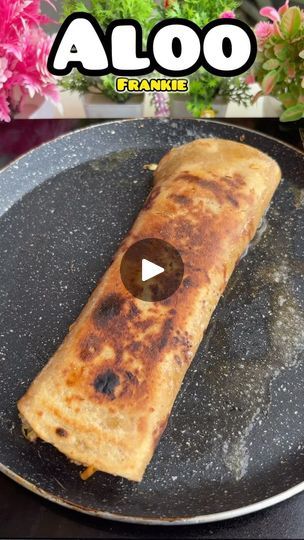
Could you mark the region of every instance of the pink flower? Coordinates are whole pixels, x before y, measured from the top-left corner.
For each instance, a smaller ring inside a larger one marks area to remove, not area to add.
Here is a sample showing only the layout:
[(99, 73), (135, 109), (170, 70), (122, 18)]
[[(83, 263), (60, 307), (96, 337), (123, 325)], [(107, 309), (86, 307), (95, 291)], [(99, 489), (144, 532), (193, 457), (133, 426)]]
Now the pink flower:
[(235, 19), (236, 17), (235, 13), (232, 11), (226, 11), (222, 13), (219, 17), (221, 19)]
[(269, 18), (271, 21), (276, 22), (280, 22), (281, 18), (279, 13), (275, 8), (271, 7), (265, 7), (260, 10), (260, 14), (265, 17)]
[(8, 60), (7, 59), (3, 57), (4, 58), (0, 58), (0, 89), (2, 88), (4, 84), (12, 74), (12, 72), (8, 69), (7, 68), (8, 64)]
[[(33, 97), (36, 93), (58, 102), (59, 94), (55, 78), (47, 71), (47, 60), (52, 43), (52, 39), (44, 32), (41, 26), (51, 20), (41, 13), (41, 0), (0, 0), (0, 120), (9, 121), (11, 114), (20, 109), (26, 96)], [(46, 1), (52, 5), (50, 0)]]
[(246, 78), (245, 81), (248, 85), (253, 84), (256, 82), (255, 75), (253, 73), (249, 73)]
[(10, 122), (10, 110), (8, 100), (5, 94), (0, 91), (0, 121)]
[(256, 25), (255, 29), (255, 33), (258, 39), (261, 43), (263, 43), (273, 35), (275, 31), (274, 25), (270, 23), (265, 22), (261, 22)]
[(289, 9), (289, 0), (286, 0), (285, 4), (279, 8), (278, 12), (281, 16), (282, 15)]
[(59, 97), (58, 89), (55, 84), (55, 79), (51, 77), (47, 69), (47, 60), (53, 40), (48, 36), (39, 27), (34, 29), (25, 31), (22, 41), (23, 47), (23, 51), (22, 62), (15, 62), (15, 69), (12, 78), (12, 82), (26, 89), (29, 96), (32, 97), (37, 93), (46, 97), (52, 97), (53, 100), (58, 101)]

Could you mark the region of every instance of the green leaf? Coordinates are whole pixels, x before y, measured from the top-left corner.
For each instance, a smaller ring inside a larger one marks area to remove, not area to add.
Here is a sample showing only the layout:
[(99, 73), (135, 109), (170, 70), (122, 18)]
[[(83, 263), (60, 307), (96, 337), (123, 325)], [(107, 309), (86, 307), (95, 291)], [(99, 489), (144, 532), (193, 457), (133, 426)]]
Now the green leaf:
[(271, 59), (272, 59), (274, 55), (273, 54), (273, 49), (271, 48), (265, 48), (264, 50), (264, 54), (266, 58)]
[(275, 59), (270, 59), (263, 64), (263, 69), (267, 71), (270, 71), (274, 70), (280, 66), (280, 64), (279, 60)]
[(280, 120), (283, 122), (291, 122), (299, 120), (304, 116), (304, 104), (299, 104), (289, 108), (285, 111), (283, 113), (281, 116)]
[(284, 61), (288, 59), (290, 55), (291, 51), (289, 46), (285, 44), (276, 44), (274, 48), (274, 52), (276, 56), (279, 60)]
[(282, 32), (285, 37), (294, 37), (298, 32), (301, 26), (301, 12), (300, 8), (296, 7), (290, 7), (285, 13), (282, 18), (280, 28)]
[(273, 90), (276, 84), (278, 76), (278, 73), (275, 71), (271, 71), (265, 76), (262, 82), (262, 88), (265, 95), (270, 95)]
[(288, 76), (289, 77), (293, 79), (296, 75), (296, 67), (294, 62), (290, 62), (286, 67), (286, 71)]
[(287, 109), (292, 107), (296, 105), (297, 103), (297, 97), (291, 93), (289, 91), (288, 93), (282, 94), (280, 94), (277, 96), (280, 101), (282, 102), (283, 106)]

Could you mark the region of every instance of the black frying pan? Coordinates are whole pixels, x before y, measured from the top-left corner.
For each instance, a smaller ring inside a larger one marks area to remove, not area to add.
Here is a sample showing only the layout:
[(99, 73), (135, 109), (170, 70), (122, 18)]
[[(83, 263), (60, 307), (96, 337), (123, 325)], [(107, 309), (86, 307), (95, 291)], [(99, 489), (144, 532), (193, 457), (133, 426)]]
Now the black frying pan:
[[(52, 500), (75, 509), (103, 517), (141, 523), (195, 523), (225, 519), (260, 509), (280, 501), (304, 489), (304, 418), (303, 395), (304, 369), (304, 239), (303, 154), (273, 139), (240, 128), (208, 121), (173, 120), (169, 121), (140, 120), (105, 124), (73, 133), (43, 146), (20, 159), (0, 173), (0, 382), (0, 454), (1, 470), (26, 487)], [(206, 336), (184, 382), (167, 429), (143, 480), (139, 485), (100, 472), (84, 483), (79, 476), (79, 468), (50, 446), (41, 442), (32, 445), (22, 437), (15, 403), (60, 343), (93, 289), (99, 275), (105, 271), (117, 247), (136, 217), (151, 186), (151, 173), (143, 168), (146, 163), (157, 163), (168, 149), (199, 137), (216, 137), (247, 142), (268, 153), (280, 163), (284, 178), (258, 236), (237, 268), (213, 317)]]

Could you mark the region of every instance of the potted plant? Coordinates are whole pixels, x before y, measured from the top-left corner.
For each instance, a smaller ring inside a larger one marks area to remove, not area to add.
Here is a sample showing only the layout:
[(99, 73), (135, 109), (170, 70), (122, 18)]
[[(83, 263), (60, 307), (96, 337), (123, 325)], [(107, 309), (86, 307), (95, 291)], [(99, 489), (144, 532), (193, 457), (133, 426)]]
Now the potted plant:
[(179, 95), (177, 99), (175, 94), (171, 95), (171, 116), (176, 118), (181, 117), (213, 117), (217, 116), (221, 117), (225, 117), (228, 105), (231, 102), (241, 105), (248, 106), (251, 98), (248, 85), (244, 79), (240, 78), (233, 78), (231, 79), (216, 77), (200, 68), (194, 75), (190, 77), (190, 85), (188, 94)]
[[(250, 102), (250, 97), (249, 88), (245, 80), (240, 78), (227, 79), (214, 76), (202, 68), (189, 77), (189, 92), (186, 94), (170, 94), (170, 108), (172, 117), (200, 117), (225, 116), (228, 103), (232, 101), (247, 106)], [(157, 20), (161, 20), (174, 17), (184, 18), (195, 23), (201, 28), (211, 21), (220, 18), (235, 18), (234, 10), (240, 5), (240, 2), (233, 0), (165, 0), (157, 8)]]
[(0, 0), (0, 121), (8, 122), (27, 106), (29, 99), (34, 110), (38, 98), (37, 107), (46, 97), (55, 102), (59, 102), (59, 94), (55, 79), (49, 73), (47, 69), (47, 61), (53, 40), (43, 30), (42, 25), (52, 21), (41, 13), (41, 0)]
[(274, 96), (282, 105), (281, 121), (286, 122), (299, 120), (304, 117), (304, 10), (297, 7), (289, 7), (289, 0), (277, 11), (272, 6), (261, 9), (261, 15), (268, 17), (271, 22), (261, 22), (256, 26), (255, 31), (258, 41), (259, 51), (256, 63), (252, 74), (261, 87), (261, 91), (257, 94), (256, 99), (262, 96)]
[[(115, 91), (115, 76), (110, 74), (105, 76), (92, 78), (83, 75), (74, 70), (69, 76), (63, 77), (60, 84), (66, 90), (76, 91), (81, 94), (85, 110), (87, 117), (108, 118), (120, 118), (143, 117), (144, 94), (131, 94), (127, 92), (119, 93)], [(143, 32), (143, 37), (144, 43), (153, 24), (152, 22), (153, 12), (155, 7), (154, 0), (130, 0), (126, 1), (120, 0), (63, 0), (63, 13), (65, 17), (76, 11), (82, 11), (91, 13), (96, 19), (104, 31), (113, 20), (120, 19), (136, 19), (141, 25)]]

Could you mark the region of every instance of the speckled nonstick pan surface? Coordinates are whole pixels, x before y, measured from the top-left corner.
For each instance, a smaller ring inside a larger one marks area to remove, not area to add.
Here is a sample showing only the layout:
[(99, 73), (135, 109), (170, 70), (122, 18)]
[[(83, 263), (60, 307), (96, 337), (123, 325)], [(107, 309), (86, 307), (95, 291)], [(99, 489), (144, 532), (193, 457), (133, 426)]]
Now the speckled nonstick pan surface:
[[(45, 145), (25, 156), (0, 173), (0, 385), (0, 469), (25, 486), (50, 499), (78, 510), (110, 518), (143, 523), (194, 523), (234, 517), (273, 504), (304, 489), (304, 250), (304, 155), (277, 141), (243, 129), (210, 121), (179, 120), (169, 121), (139, 120), (104, 124), (70, 134)], [(188, 373), (178, 397), (169, 424), (143, 480), (139, 485), (100, 472), (84, 483), (79, 476), (80, 469), (49, 445), (42, 443), (31, 444), (22, 437), (15, 403), (55, 350), (85, 303), (99, 276), (106, 270), (117, 247), (136, 217), (151, 187), (152, 173), (143, 169), (146, 163), (155, 163), (172, 147), (198, 138), (215, 136), (246, 142), (268, 153), (281, 164), (284, 178), (256, 240), (238, 266), (213, 317), (206, 336)]]

